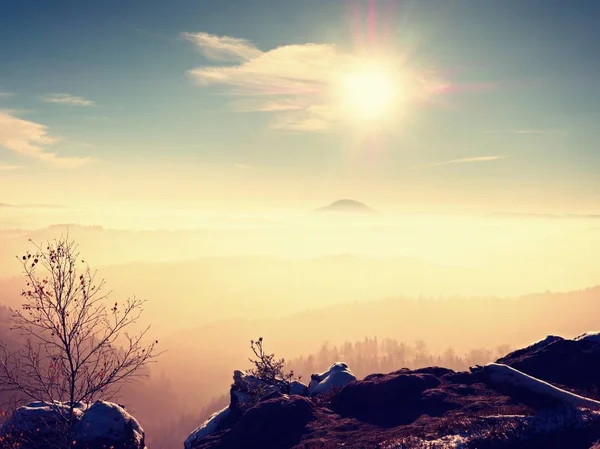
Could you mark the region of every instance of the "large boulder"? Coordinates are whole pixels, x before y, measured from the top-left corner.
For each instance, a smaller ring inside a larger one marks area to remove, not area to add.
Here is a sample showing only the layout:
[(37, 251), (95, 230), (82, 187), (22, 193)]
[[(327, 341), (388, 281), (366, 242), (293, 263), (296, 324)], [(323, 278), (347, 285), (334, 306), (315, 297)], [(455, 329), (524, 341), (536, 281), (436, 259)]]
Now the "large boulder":
[(307, 396), (308, 394), (308, 386), (301, 382), (296, 380), (295, 380), (291, 382), (289, 388), (291, 396), (292, 395)]
[(280, 449), (292, 447), (301, 437), (307, 424), (315, 419), (316, 407), (309, 399), (299, 396), (282, 395), (281, 397), (264, 401), (251, 408), (242, 416), (236, 425), (222, 436), (223, 447), (240, 448), (276, 448)]
[(565, 339), (559, 336), (549, 335), (544, 338), (529, 345), (523, 348), (517, 349), (504, 357), (511, 357), (515, 358), (530, 353), (532, 353), (549, 345), (557, 341), (562, 341)]
[(345, 386), (332, 400), (332, 409), (342, 416), (355, 418), (362, 421), (384, 426), (404, 424), (411, 422), (423, 413), (440, 414), (451, 407), (445, 402), (446, 397), (439, 394), (431, 393), (423, 395), (426, 390), (434, 389), (440, 385), (440, 380), (432, 374), (422, 373), (407, 373), (402, 372), (372, 377), (367, 380), (353, 382)]
[(110, 402), (98, 401), (91, 405), (77, 403), (73, 409), (73, 432), (71, 433), (66, 425), (70, 408), (68, 403), (55, 402), (51, 403), (37, 401), (30, 403), (17, 409), (11, 417), (0, 429), (0, 439), (6, 444), (19, 443), (19, 449), (55, 449), (59, 443), (67, 446), (72, 443), (73, 447), (88, 449), (96, 449), (112, 447), (114, 449), (145, 449), (144, 432), (137, 420), (121, 406)]
[(338, 389), (357, 379), (349, 369), (347, 364), (342, 362), (337, 362), (332, 364), (329, 369), (321, 373), (312, 374), (310, 383), (308, 387), (308, 392), (310, 396), (330, 393), (333, 389)]
[(294, 396), (308, 396), (308, 386), (297, 380), (289, 382), (279, 378), (274, 385), (267, 383), (255, 376), (240, 370), (234, 370), (233, 381), (230, 390), (230, 406), (216, 412), (188, 436), (184, 443), (185, 449), (191, 449), (199, 447), (203, 444), (202, 440), (216, 432), (230, 429), (236, 425), (241, 417), (245, 415), (246, 410), (264, 402), (268, 402), (274, 399), (288, 398), (288, 394)]
[[(21, 449), (50, 449), (55, 442), (63, 440), (68, 444), (69, 434), (67, 424), (69, 417), (69, 404), (56, 401), (51, 403), (47, 402), (37, 401), (17, 408), (11, 417), (0, 427), (0, 441), (6, 443), (8, 448), (13, 443), (18, 444)], [(77, 403), (72, 411), (74, 421), (80, 421), (86, 408), (85, 404)]]
[(511, 353), (497, 360), (497, 363), (507, 365), (536, 378), (580, 391), (581, 392), (593, 391), (600, 388), (600, 348), (597, 335), (587, 333), (573, 340), (550, 336), (540, 342)]
[(114, 403), (103, 401), (96, 401), (88, 408), (83, 417), (75, 429), (74, 441), (77, 448), (94, 449), (103, 449), (109, 447), (116, 449), (145, 449), (145, 435), (143, 430), (138, 421), (121, 406)]

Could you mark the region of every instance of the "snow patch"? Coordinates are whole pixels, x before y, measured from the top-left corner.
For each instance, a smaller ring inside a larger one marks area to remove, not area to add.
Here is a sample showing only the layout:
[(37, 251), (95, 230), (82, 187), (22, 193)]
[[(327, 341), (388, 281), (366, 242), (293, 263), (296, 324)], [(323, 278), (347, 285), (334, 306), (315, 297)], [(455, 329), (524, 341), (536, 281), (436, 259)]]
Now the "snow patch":
[(581, 428), (588, 425), (597, 423), (600, 419), (600, 413), (589, 410), (580, 410), (570, 407), (560, 408), (544, 410), (533, 416), (521, 415), (492, 415), (475, 418), (470, 422), (468, 431), (462, 431), (455, 434), (448, 435), (432, 440), (426, 440), (416, 437), (411, 437), (389, 441), (382, 445), (382, 449), (466, 449), (470, 447), (476, 447), (483, 442), (494, 440), (498, 442), (498, 433), (500, 429), (502, 442), (507, 443), (526, 440), (533, 437), (549, 434), (566, 429)]
[[(479, 424), (484, 423), (483, 429), (478, 430), (476, 436), (471, 437), (471, 441), (489, 440), (492, 436), (492, 430), (501, 428), (506, 440), (522, 440), (536, 436), (546, 435), (567, 429), (578, 429), (592, 424), (596, 425), (600, 419), (600, 412), (584, 409), (580, 409), (567, 405), (543, 410), (532, 416), (506, 415), (480, 417), (476, 420)], [(478, 424), (473, 426), (480, 427)]]
[(259, 398), (275, 392), (282, 392), (282, 386), (286, 383), (282, 382), (281, 386), (270, 385), (255, 376), (247, 374), (243, 371), (235, 369), (233, 378), (234, 382), (231, 391), (233, 405), (250, 404), (253, 398), (252, 394), (249, 392), (259, 393)]
[[(36, 401), (17, 408), (11, 417), (2, 427), (0, 433), (4, 434), (8, 432), (24, 432), (26, 433), (35, 431), (41, 434), (50, 434), (56, 431), (58, 425), (66, 422), (69, 414), (69, 403), (64, 403), (56, 401), (52, 402), (48, 402)], [(86, 408), (86, 404), (76, 403), (73, 409), (74, 418), (77, 420), (81, 419)]]
[(192, 449), (196, 441), (213, 433), (217, 430), (223, 419), (227, 417), (231, 411), (229, 407), (225, 407), (225, 408), (213, 414), (200, 426), (193, 431), (187, 438), (184, 443), (184, 449)]
[(549, 335), (544, 338), (531, 344), (522, 350), (532, 350), (539, 349), (557, 341), (560, 341), (565, 339), (559, 336)]
[(114, 403), (99, 400), (93, 403), (87, 410), (84, 415), (82, 420), (75, 429), (76, 441), (81, 444), (89, 444), (99, 441), (112, 441), (116, 442), (125, 441), (131, 441), (135, 443), (136, 447), (143, 447), (144, 436), (144, 432), (137, 420), (122, 407)]
[(586, 341), (595, 343), (599, 343), (600, 341), (600, 332), (594, 332), (588, 331), (574, 338), (575, 341)]
[(327, 370), (321, 373), (316, 373), (311, 376), (311, 381), (308, 387), (308, 392), (310, 396), (321, 394), (325, 394), (331, 391), (335, 388), (340, 388), (357, 379), (349, 369), (347, 364), (342, 362), (336, 362)]
[(469, 443), (469, 439), (463, 435), (448, 435), (434, 440), (426, 440), (415, 437), (382, 445), (381, 449), (404, 449), (408, 447), (416, 449), (467, 449), (467, 444)]
[(491, 383), (511, 385), (534, 393), (551, 397), (563, 403), (575, 406), (585, 407), (595, 409), (600, 409), (600, 402), (567, 391), (554, 386), (544, 381), (528, 375), (504, 364), (490, 363), (483, 367), (484, 371)]

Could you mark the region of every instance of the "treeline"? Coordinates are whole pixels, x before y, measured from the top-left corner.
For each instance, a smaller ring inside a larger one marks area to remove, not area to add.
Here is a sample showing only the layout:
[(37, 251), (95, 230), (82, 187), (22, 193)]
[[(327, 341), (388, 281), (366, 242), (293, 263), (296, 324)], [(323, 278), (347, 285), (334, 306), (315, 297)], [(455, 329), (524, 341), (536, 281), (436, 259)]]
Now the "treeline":
[(428, 349), (426, 342), (422, 340), (417, 340), (412, 344), (401, 342), (391, 338), (381, 339), (374, 337), (355, 342), (346, 342), (340, 346), (335, 345), (323, 344), (319, 351), (310, 355), (293, 359), (286, 364), (287, 368), (292, 369), (304, 379), (310, 379), (310, 374), (324, 370), (335, 361), (345, 362), (357, 377), (361, 378), (373, 373), (388, 373), (404, 368), (415, 369), (430, 366), (440, 366), (459, 371), (467, 370), (471, 366), (489, 363), (509, 353), (512, 348), (508, 345), (502, 345), (493, 349), (479, 348), (460, 354), (449, 348), (441, 354), (431, 353)]

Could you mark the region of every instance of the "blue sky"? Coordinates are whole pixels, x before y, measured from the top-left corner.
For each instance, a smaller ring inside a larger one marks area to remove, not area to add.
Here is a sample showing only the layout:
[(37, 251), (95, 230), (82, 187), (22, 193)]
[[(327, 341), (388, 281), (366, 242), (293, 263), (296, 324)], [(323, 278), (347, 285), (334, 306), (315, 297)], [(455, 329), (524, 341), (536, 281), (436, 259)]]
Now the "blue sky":
[[(118, 202), (203, 207), (325, 203), (342, 195), (384, 205), (480, 207), (560, 212), (597, 211), (600, 198), (600, 126), (600, 29), (600, 3), (593, 1), (526, 0), (497, 2), (489, 0), (389, 1), (362, 0), (300, 1), (78, 1), (14, 1), (0, 16), (0, 202), (81, 204)], [(348, 116), (328, 95), (333, 86), (329, 75), (369, 64), (374, 56), (400, 73), (403, 104), (376, 122)]]

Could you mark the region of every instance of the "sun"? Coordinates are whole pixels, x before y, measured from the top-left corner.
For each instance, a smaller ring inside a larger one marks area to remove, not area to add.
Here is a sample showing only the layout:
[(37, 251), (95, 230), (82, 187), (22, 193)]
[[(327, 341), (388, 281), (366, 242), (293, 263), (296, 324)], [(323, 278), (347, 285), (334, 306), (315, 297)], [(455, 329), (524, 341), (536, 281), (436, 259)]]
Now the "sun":
[(400, 94), (400, 82), (389, 71), (379, 67), (362, 67), (343, 74), (341, 81), (341, 90), (342, 106), (347, 114), (363, 119), (378, 119), (389, 113), (398, 102)]

